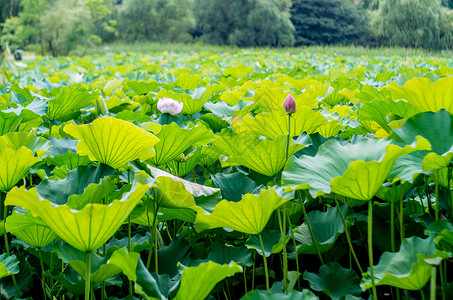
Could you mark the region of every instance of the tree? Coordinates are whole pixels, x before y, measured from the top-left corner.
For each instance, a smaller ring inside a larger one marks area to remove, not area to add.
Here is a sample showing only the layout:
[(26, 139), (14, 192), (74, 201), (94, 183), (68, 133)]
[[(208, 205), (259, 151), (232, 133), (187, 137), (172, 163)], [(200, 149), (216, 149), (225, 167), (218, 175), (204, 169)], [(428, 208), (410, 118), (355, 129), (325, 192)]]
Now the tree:
[(344, 44), (357, 43), (364, 39), (367, 35), (367, 31), (365, 23), (360, 16), (356, 8), (349, 3), (341, 0), (294, 0), (291, 9), (291, 19), (296, 31), (295, 35), (296, 45), (313, 45), (336, 44)]
[(294, 28), (291, 23), (289, 13), (290, 1), (284, 0), (232, 0), (227, 2), (220, 0), (197, 0), (194, 7), (197, 23), (197, 29), (193, 34), (205, 42), (216, 44), (228, 44), (242, 47), (259, 46), (292, 46), (294, 42)]
[(377, 40), (381, 45), (386, 46), (416, 47), (436, 49), (451, 48), (452, 32), (453, 28), (452, 25), (451, 12), (448, 8), (442, 7), (440, 0), (380, 0), (379, 9), (372, 14), (372, 20), (371, 25), (374, 34)]
[(195, 26), (195, 21), (192, 11), (193, 0), (124, 0), (118, 10), (118, 25), (120, 35), (124, 40), (132, 42), (137, 41), (165, 41), (163, 42), (185, 41), (191, 38), (188, 31)]

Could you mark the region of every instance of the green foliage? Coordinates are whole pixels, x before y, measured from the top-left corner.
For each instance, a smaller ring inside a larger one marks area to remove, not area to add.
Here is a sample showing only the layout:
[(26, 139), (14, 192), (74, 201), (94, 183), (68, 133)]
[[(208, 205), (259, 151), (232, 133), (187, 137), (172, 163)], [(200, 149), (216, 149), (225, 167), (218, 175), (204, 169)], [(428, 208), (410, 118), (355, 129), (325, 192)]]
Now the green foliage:
[(192, 0), (160, 0), (156, 1), (150, 0), (126, 0), (118, 7), (118, 27), (121, 38), (129, 42), (140, 41), (168, 41), (172, 42), (177, 41), (186, 41), (190, 39), (190, 35), (186, 32), (196, 24), (191, 10), (192, 4)]
[(364, 39), (366, 31), (366, 25), (355, 8), (347, 2), (340, 0), (294, 0), (291, 9), (291, 19), (296, 31), (295, 33), (296, 45), (311, 45), (356, 43)]
[(451, 42), (453, 39), (453, 16), (451, 10), (442, 6), (440, 0), (415, 0), (411, 1), (403, 0), (381, 0), (379, 4), (379, 9), (372, 13), (371, 26), (374, 36), (380, 45), (391, 46), (443, 49), (451, 47)]
[(293, 32), (294, 28), (290, 20), (289, 12), (290, 2), (286, 0), (257, 0), (247, 1), (235, 0), (231, 1), (211, 0), (196, 0), (194, 9), (197, 21), (197, 31), (193, 33), (196, 36), (202, 35), (201, 40), (208, 43), (215, 44), (228, 44), (242, 47), (259, 46), (273, 46), (277, 47), (288, 46), (292, 46), (294, 42)]

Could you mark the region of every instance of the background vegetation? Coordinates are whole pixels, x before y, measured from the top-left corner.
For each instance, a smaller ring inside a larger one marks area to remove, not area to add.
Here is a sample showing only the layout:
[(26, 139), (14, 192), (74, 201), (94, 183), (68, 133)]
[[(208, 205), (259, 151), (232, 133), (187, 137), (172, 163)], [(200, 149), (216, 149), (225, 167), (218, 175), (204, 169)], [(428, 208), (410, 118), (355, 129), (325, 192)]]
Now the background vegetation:
[(0, 47), (8, 43), (12, 49), (23, 48), (44, 54), (65, 55), (69, 53), (84, 54), (92, 48), (103, 44), (156, 42), (163, 43), (186, 43), (199, 42), (217, 45), (228, 45), (242, 47), (277, 47), (323, 45), (358, 45), (376, 47), (383, 46), (430, 49), (434, 50), (451, 49), (453, 44), (453, 1), (448, 0), (267, 0), (119, 0), (0, 0)]

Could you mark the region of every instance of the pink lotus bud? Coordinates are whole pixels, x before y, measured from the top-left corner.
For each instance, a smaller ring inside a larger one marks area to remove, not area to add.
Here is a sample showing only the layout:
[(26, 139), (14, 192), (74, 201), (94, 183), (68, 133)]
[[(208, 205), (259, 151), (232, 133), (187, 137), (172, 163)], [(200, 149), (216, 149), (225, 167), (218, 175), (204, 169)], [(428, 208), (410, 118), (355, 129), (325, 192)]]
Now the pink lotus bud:
[(296, 112), (296, 103), (291, 93), (289, 93), (289, 94), (284, 101), (283, 106), (284, 109), (286, 114), (290, 115)]
[(181, 103), (173, 99), (165, 97), (164, 97), (160, 99), (159, 98), (157, 105), (158, 110), (162, 112), (163, 113), (168, 113), (172, 115), (173, 115), (177, 114), (181, 112), (183, 108), (183, 104), (181, 101)]

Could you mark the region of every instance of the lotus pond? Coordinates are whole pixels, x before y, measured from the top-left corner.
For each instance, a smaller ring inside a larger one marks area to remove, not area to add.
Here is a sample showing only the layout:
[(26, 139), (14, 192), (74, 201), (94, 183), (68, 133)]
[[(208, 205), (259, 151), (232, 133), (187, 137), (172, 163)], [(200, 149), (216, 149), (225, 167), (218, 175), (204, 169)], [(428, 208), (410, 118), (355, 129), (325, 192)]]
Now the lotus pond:
[[(294, 54), (265, 51), (244, 51), (227, 54), (199, 53), (108, 54), (80, 58), (36, 59), (17, 64), (4, 59), (0, 69), (0, 183), (1, 225), (0, 286), (2, 298), (11, 299), (262, 299), (453, 299), (453, 192), (453, 75), (453, 59), (416, 57), (359, 57), (306, 53)], [(285, 99), (293, 101), (291, 110), (283, 106)]]

